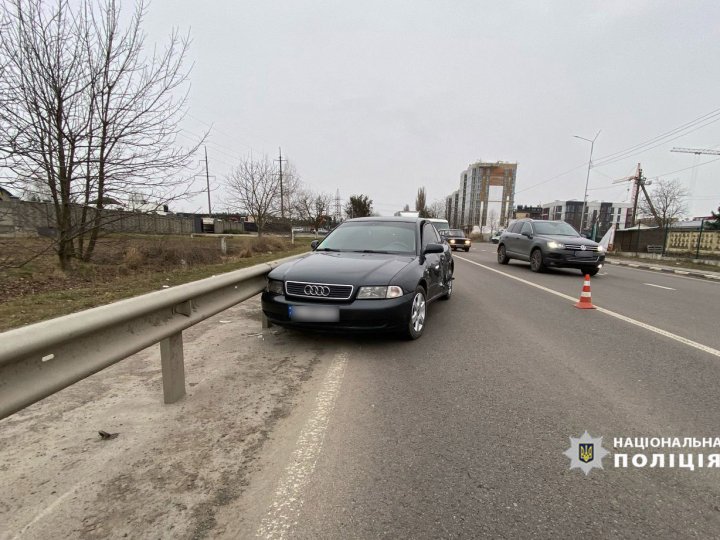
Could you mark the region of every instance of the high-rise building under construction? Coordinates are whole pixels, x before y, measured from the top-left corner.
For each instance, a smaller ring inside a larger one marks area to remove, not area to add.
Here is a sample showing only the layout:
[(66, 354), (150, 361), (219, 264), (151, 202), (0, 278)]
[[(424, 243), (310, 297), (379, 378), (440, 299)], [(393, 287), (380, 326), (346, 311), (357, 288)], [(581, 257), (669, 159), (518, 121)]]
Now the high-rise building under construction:
[(472, 164), (460, 174), (460, 187), (446, 199), (446, 217), (453, 228), (460, 228), (471, 231), (476, 225), (483, 230), (490, 229), (496, 229), (504, 225), (512, 215), (517, 167), (517, 163), (499, 162), (477, 162)]

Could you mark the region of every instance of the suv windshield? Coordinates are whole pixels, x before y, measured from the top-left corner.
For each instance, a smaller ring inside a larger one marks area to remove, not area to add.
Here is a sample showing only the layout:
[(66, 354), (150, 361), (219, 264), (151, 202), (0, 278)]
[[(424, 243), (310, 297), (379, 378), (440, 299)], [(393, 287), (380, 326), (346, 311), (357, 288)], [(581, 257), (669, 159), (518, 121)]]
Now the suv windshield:
[(336, 229), (318, 245), (317, 251), (347, 251), (415, 254), (416, 250), (415, 231), (416, 223), (404, 222), (348, 222), (343, 224)]
[(533, 226), (536, 234), (547, 235), (570, 236), (576, 237), (580, 235), (577, 232), (572, 226), (565, 222), (548, 222), (534, 221)]

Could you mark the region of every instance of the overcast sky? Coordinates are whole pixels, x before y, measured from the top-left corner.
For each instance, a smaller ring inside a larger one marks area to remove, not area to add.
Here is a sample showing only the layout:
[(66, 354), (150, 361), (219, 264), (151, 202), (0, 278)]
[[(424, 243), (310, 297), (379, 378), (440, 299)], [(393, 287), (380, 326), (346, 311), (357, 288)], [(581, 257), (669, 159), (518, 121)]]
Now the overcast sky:
[[(632, 174), (640, 161), (647, 177), (678, 178), (689, 188), (694, 179), (691, 165), (718, 160), (694, 169), (696, 178), (690, 203), (692, 215), (707, 215), (720, 204), (720, 157), (670, 153), (672, 146), (720, 148), (720, 1), (569, 0), (565, 1), (328, 1), (152, 0), (145, 26), (149, 42), (163, 43), (172, 26), (191, 33), (192, 84), (184, 144), (213, 125), (207, 145), (211, 175), (216, 176), (218, 207), (225, 175), (236, 161), (251, 151), (276, 157), (279, 145), (309, 187), (347, 197), (352, 194), (367, 193), (380, 213), (388, 216), (406, 204), (413, 206), (417, 189), (425, 185), (430, 201), (447, 196), (458, 187), (461, 171), (476, 160), (518, 162), (515, 204), (537, 204), (558, 199), (583, 199), (590, 144), (572, 135), (597, 138), (588, 199), (628, 201), (627, 186), (611, 181)], [(601, 166), (601, 158), (673, 130), (714, 111), (704, 123), (690, 125), (674, 140), (660, 139), (656, 148)], [(207, 208), (201, 197), (187, 204), (187, 210)]]

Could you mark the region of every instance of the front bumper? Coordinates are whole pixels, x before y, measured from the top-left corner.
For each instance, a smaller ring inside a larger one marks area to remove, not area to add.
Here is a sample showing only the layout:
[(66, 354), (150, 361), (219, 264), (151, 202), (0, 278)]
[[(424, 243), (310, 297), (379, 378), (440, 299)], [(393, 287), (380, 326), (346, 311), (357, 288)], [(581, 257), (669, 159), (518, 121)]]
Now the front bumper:
[(452, 248), (450, 249), (468, 249), (470, 248), (472, 244), (470, 243), (459, 242), (455, 243), (450, 243), (449, 241), (448, 245)]
[[(605, 260), (605, 253), (594, 252), (581, 252), (562, 250), (551, 250), (544, 254), (544, 262), (546, 266), (562, 267), (569, 268), (578, 268), (597, 267), (604, 264)], [(583, 255), (578, 254), (583, 253)]]
[[(310, 302), (297, 298), (266, 292), (262, 293), (261, 301), (262, 309), (268, 320), (277, 325), (298, 328), (329, 331), (388, 331), (404, 329), (408, 322), (413, 296), (412, 292), (399, 298), (389, 299), (357, 300), (345, 302)], [(335, 322), (302, 322), (291, 319), (289, 313), (290, 306), (295, 307), (330, 307), (337, 308), (339, 312), (339, 320)]]

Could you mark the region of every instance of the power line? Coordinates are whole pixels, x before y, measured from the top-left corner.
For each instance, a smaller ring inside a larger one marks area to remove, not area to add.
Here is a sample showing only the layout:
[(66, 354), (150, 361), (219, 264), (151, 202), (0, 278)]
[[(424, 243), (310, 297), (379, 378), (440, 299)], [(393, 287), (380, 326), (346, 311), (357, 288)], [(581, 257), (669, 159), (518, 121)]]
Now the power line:
[(599, 167), (608, 165), (637, 155), (658, 147), (682, 137), (718, 121), (720, 121), (720, 109), (716, 109), (669, 131), (637, 144), (601, 157), (596, 160), (593, 167)]

